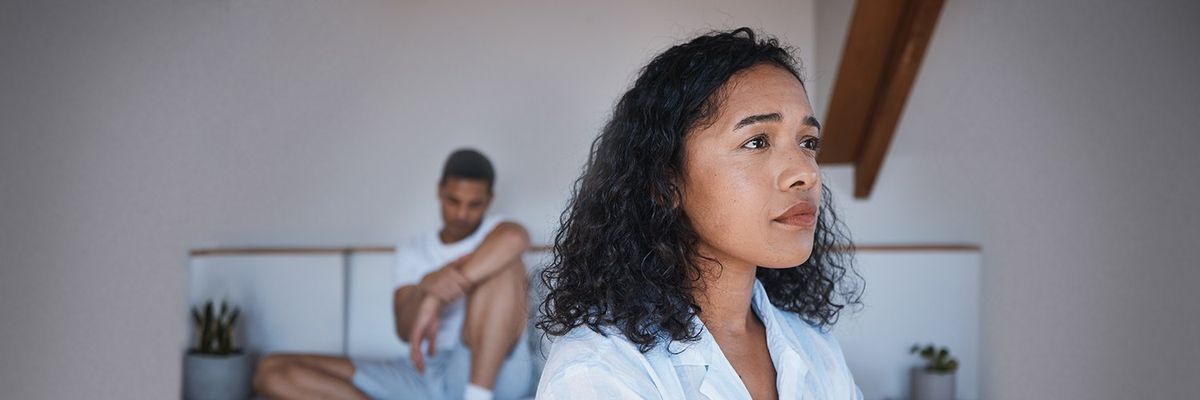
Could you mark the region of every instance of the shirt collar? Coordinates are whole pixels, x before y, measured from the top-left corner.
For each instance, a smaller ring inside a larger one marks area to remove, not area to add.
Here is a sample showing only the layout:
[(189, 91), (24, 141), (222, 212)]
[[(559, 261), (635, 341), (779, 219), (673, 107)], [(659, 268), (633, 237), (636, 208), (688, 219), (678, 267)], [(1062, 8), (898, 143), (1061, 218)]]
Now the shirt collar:
[[(767, 293), (761, 282), (755, 279), (752, 300), (752, 309), (764, 323), (768, 346), (771, 351), (773, 362), (779, 363), (778, 355), (788, 350), (801, 356), (805, 354), (797, 334), (787, 322), (784, 313), (772, 304)], [(707, 366), (711, 365), (714, 354), (718, 349), (711, 334), (699, 319), (700, 340), (693, 342), (682, 343), (668, 342), (673, 365), (680, 366), (688, 365), (701, 366)]]
[(807, 355), (798, 336), (800, 333), (789, 322), (789, 315), (772, 304), (761, 282), (756, 280), (754, 296), (752, 301), (753, 307), (764, 323), (765, 327), (769, 351), (777, 373), (777, 387), (779, 399), (815, 398), (808, 393), (800, 393), (801, 386), (806, 391), (813, 389), (804, 385), (810, 368), (809, 363), (805, 360), (812, 360)]
[(682, 391), (682, 398), (713, 398), (701, 390), (716, 352), (719, 351), (715, 341), (701, 321), (697, 318), (700, 331), (699, 340), (691, 342), (678, 342), (668, 341), (666, 349)]
[[(793, 382), (798, 378), (802, 383), (809, 369), (805, 360), (806, 354), (793, 327), (789, 325), (785, 315), (771, 303), (765, 289), (759, 281), (755, 280), (752, 301), (752, 309), (764, 323), (768, 347), (772, 361), (776, 368), (779, 382)], [(719, 349), (714, 339), (703, 323), (698, 321), (700, 330), (700, 340), (686, 343), (668, 342), (668, 351), (673, 365), (688, 398), (693, 398), (692, 394), (700, 393), (700, 388)], [(793, 385), (778, 385), (780, 398), (799, 398)]]
[(713, 353), (716, 349), (714, 340), (711, 335), (704, 326), (700, 322), (700, 339), (693, 342), (667, 342), (667, 346), (666, 350), (669, 354), (673, 365), (677, 367), (682, 366), (697, 366), (706, 368), (712, 364), (712, 359)]
[(774, 361), (778, 366), (779, 356), (788, 351), (794, 353), (803, 359), (807, 358), (795, 328), (788, 323), (789, 316), (772, 304), (762, 283), (756, 279), (754, 285), (754, 294), (752, 300), (752, 308), (764, 323), (769, 347)]

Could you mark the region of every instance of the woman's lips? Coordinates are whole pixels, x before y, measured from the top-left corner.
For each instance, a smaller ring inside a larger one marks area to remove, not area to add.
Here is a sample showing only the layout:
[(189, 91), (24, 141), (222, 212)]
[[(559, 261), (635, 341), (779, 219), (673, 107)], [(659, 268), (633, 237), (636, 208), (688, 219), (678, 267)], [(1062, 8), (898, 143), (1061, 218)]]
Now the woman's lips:
[(802, 201), (792, 206), (780, 216), (772, 220), (785, 225), (794, 227), (805, 228), (814, 227), (817, 221), (817, 209), (812, 202)]

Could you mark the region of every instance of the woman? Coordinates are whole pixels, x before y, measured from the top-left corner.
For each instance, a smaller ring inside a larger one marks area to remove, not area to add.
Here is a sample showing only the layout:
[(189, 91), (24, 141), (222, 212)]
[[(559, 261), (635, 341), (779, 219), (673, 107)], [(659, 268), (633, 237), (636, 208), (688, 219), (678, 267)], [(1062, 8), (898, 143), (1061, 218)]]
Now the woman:
[(861, 398), (835, 339), (826, 332), (845, 305), (858, 303), (857, 286), (842, 278), (855, 275), (850, 264), (853, 249), (832, 209), (816, 163), (821, 133), (791, 55), (773, 39), (758, 40), (749, 28), (712, 33), (667, 50), (652, 61), (616, 105), (611, 119), (593, 144), (591, 158), (578, 181), (555, 242), (555, 259), (541, 277), (550, 288), (537, 326), (556, 337), (539, 384), (538, 398), (669, 398), (842, 399)]

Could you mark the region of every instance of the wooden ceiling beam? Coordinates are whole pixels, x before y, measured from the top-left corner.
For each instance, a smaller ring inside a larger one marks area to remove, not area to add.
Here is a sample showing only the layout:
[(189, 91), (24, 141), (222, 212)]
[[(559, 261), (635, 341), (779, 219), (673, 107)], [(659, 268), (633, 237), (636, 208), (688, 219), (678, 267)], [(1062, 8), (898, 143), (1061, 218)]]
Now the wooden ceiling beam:
[(874, 110), (877, 96), (887, 71), (893, 38), (903, 17), (907, 0), (889, 1), (861, 0), (857, 2), (845, 43), (826, 117), (823, 123), (824, 134), (819, 162), (835, 164), (854, 164), (861, 152), (861, 146), (869, 125), (868, 117)]
[(849, 163), (855, 166), (854, 192), (856, 198), (869, 198), (878, 177), (930, 40), (945, 0), (906, 0), (902, 1), (860, 0), (857, 4), (845, 47), (827, 117), (824, 147), (818, 161), (824, 163)]

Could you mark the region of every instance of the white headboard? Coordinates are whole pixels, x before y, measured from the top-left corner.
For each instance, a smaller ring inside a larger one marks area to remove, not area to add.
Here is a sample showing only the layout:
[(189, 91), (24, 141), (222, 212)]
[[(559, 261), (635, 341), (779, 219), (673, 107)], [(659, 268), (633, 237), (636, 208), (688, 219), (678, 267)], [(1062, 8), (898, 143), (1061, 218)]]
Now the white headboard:
[(310, 352), (341, 355), (345, 348), (343, 328), (345, 321), (342, 256), (337, 254), (293, 255), (269, 255), (232, 255), (193, 257), (190, 262), (189, 281), (189, 304), (193, 306), (201, 304), (210, 299), (218, 302), (223, 299), (240, 308), (239, 329), (242, 347), (252, 353), (259, 354), (271, 352)]
[[(190, 262), (189, 303), (195, 305), (210, 299), (226, 299), (243, 310), (242, 344), (250, 353), (297, 352), (384, 358), (407, 356), (408, 349), (394, 334), (392, 310), (392, 254), (386, 251), (303, 254), (270, 253), (266, 254), (194, 255)], [(862, 311), (845, 313), (833, 332), (841, 343), (853, 375), (868, 400), (905, 398), (907, 394), (909, 368), (920, 361), (907, 351), (912, 344), (932, 342), (949, 347), (960, 362), (957, 390), (960, 399), (978, 399), (981, 255), (976, 251), (864, 251), (857, 255), (859, 269), (866, 281)], [(531, 317), (544, 290), (536, 277), (550, 253), (533, 251), (524, 256), (531, 278)], [(532, 347), (542, 355), (542, 336), (530, 327)]]
[[(261, 254), (193, 255), (190, 261), (189, 304), (194, 306), (210, 299), (226, 300), (242, 309), (240, 321), (240, 344), (251, 353), (296, 352), (379, 358), (406, 357), (409, 349), (395, 335), (392, 308), (394, 255), (389, 252), (341, 252), (297, 254), (274, 252)], [(524, 257), (532, 282), (536, 280), (547, 252), (528, 252)], [(531, 299), (530, 306), (535, 308), (537, 299)]]

